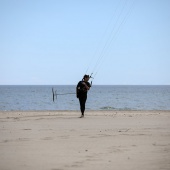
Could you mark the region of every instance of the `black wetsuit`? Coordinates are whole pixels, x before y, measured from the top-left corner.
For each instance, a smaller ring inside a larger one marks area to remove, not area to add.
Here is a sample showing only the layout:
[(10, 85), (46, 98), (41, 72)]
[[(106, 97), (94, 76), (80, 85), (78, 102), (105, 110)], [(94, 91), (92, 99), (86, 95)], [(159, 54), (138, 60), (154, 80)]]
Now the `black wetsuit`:
[(89, 82), (80, 81), (77, 85), (77, 89), (76, 87), (77, 93), (77, 98), (79, 98), (80, 105), (80, 109), (83, 116), (84, 116), (85, 106), (85, 105), (87, 98), (87, 91), (88, 91), (85, 86), (83, 83), (82, 85), (83, 82), (86, 83), (86, 84), (90, 89), (91, 86)]

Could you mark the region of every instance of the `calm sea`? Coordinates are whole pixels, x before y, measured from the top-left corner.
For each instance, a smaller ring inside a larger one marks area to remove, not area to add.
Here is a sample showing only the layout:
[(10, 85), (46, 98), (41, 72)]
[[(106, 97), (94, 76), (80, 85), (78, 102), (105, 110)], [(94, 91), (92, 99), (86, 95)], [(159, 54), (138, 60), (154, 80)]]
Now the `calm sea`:
[[(170, 110), (170, 86), (111, 86), (107, 86), (93, 85), (88, 93), (88, 97), (86, 105), (86, 110)], [(0, 86), (0, 110), (6, 111), (17, 110), (24, 110), (22, 111), (29, 110), (79, 110), (79, 103), (77, 98), (75, 94), (58, 95), (54, 102), (52, 96), (52, 86), (57, 94), (74, 93), (76, 86), (71, 85), (69, 86), (53, 86), (47, 85), (49, 86)]]

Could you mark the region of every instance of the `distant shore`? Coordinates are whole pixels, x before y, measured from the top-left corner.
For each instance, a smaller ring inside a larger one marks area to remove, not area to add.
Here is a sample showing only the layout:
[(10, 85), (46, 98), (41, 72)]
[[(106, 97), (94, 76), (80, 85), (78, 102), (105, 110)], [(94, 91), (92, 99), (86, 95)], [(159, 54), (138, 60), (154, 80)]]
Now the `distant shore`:
[(70, 169), (87, 170), (122, 170), (134, 170), (139, 169), (154, 170), (158, 170), (162, 169), (169, 170), (170, 164), (170, 111), (161, 111), (157, 110), (147, 111), (118, 111), (112, 110), (106, 111), (100, 110), (102, 111), (85, 111), (85, 118), (79, 119), (80, 111), (0, 111), (0, 130), (1, 134), (0, 143), (0, 169), (16, 170), (30, 170), (34, 169), (41, 170), (65, 170)]

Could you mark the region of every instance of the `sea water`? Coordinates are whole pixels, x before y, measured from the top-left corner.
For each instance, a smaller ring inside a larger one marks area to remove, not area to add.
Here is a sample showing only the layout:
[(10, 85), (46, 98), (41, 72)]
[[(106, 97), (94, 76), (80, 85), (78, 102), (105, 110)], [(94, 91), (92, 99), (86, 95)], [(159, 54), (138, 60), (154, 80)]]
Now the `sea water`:
[[(135, 86), (125, 85), (121, 86), (109, 85), (93, 85), (88, 93), (88, 96), (86, 104), (86, 109), (89, 110), (170, 110), (170, 86)], [(49, 85), (45, 86), (41, 85), (41, 86), (36, 85), (36, 86), (32, 85), (24, 86), (20, 85), (16, 86), (2, 86), (1, 84), (0, 89), (0, 111), (23, 110), (23, 111), (30, 110), (79, 110), (79, 102), (75, 95), (76, 89), (76, 85), (61, 85), (55, 86)], [(55, 99), (53, 103), (52, 87), (56, 92)], [(74, 93), (72, 94), (66, 94), (68, 93)]]

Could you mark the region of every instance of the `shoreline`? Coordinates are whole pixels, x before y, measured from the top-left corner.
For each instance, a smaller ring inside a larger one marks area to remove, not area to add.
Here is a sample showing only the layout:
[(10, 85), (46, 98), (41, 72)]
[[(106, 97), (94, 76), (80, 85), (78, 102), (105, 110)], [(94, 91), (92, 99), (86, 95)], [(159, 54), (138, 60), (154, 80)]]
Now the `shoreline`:
[(41, 170), (72, 170), (76, 169), (83, 170), (101, 170), (105, 169), (110, 170), (118, 170), (122, 169), (129, 170), (143, 169), (152, 170), (158, 170), (162, 169), (169, 170), (170, 164), (170, 111), (165, 110), (161, 111), (156, 110), (146, 111), (116, 111), (111, 110), (91, 111), (87, 110), (85, 113), (85, 118), (79, 119), (80, 111), (65, 111), (0, 111), (0, 131), (1, 135), (0, 142), (0, 148), (1, 152), (0, 157), (0, 169), (6, 169), (11, 170), (15, 169), (20, 170), (30, 170), (34, 169)]
[[(25, 111), (19, 110), (14, 110), (10, 111), (0, 111), (0, 118), (5, 117), (7, 113), (10, 117), (17, 116), (23, 116), (27, 114), (41, 116), (39, 115), (45, 116), (45, 115), (49, 116), (50, 115), (54, 115), (59, 116), (57, 115), (70, 116), (74, 116), (79, 115), (82, 113), (78, 110), (29, 110)], [(107, 115), (120, 114), (118, 115), (131, 114), (137, 115), (140, 114), (147, 115), (148, 113), (157, 114), (170, 114), (170, 110), (89, 110), (85, 111), (85, 116), (105, 116), (107, 113)]]
[[(113, 112), (170, 112), (170, 110), (111, 110), (107, 109), (109, 110), (85, 110), (85, 113), (96, 112), (100, 112), (98, 113), (105, 112), (110, 112), (108, 113)], [(29, 113), (33, 112), (37, 112), (37, 113), (41, 112), (45, 113), (46, 112), (57, 112), (55, 113), (60, 112), (64, 112), (62, 113), (67, 112), (65, 113), (72, 112), (80, 112), (80, 110), (0, 110), (0, 113), (11, 112), (31, 112)]]

